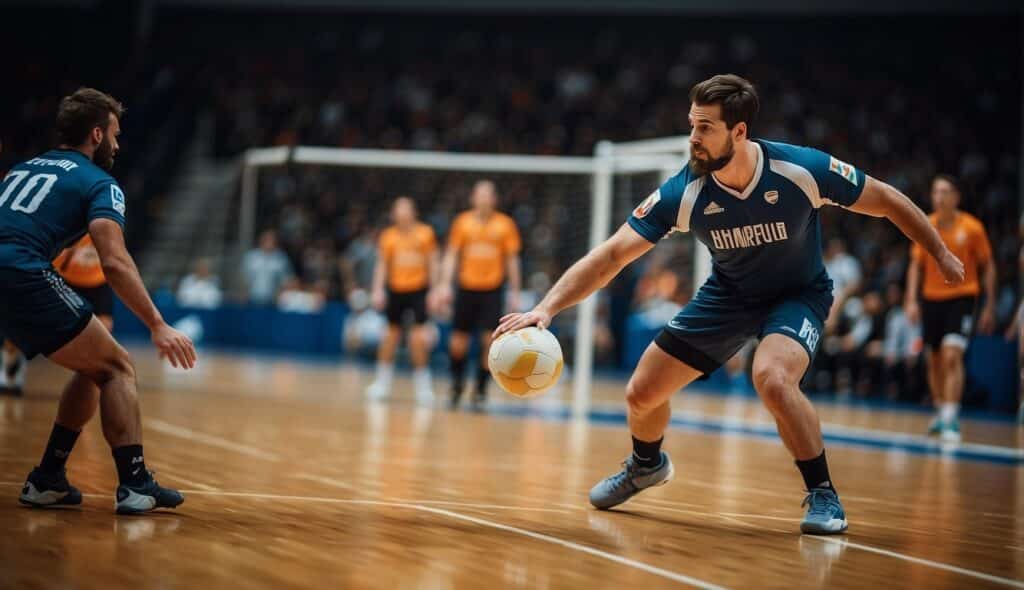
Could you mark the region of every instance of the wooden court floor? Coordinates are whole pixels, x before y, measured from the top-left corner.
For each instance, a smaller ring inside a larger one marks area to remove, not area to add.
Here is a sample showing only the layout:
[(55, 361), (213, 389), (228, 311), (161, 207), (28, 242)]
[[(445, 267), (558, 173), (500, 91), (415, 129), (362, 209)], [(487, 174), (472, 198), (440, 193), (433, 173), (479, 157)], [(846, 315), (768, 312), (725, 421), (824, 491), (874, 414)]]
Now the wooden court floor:
[(35, 510), (17, 505), (18, 488), (42, 451), (64, 375), (43, 360), (32, 363), (26, 398), (0, 397), (0, 588), (378, 588), (382, 589), (507, 588), (1024, 588), (1024, 466), (1019, 429), (1007, 423), (965, 422), (966, 453), (932, 449), (918, 437), (927, 416), (822, 404), (821, 416), (837, 442), (829, 445), (830, 465), (851, 522), (848, 535), (821, 539), (798, 534), (802, 482), (756, 400), (689, 394), (678, 397), (676, 421), (665, 442), (677, 466), (676, 480), (610, 512), (595, 511), (586, 503), (589, 486), (615, 469), (629, 451), (628, 433), (621, 419), (621, 383), (598, 383), (594, 394), (600, 405), (592, 420), (566, 420), (558, 393), (532, 403), (537, 415), (520, 416), (521, 404), (495, 392), (490, 416), (414, 406), (406, 381), (399, 381), (393, 401), (368, 405), (361, 397), (367, 374), (348, 367), (206, 354), (192, 374), (162, 368), (146, 348), (137, 353), (142, 394), (147, 462), (162, 483), (182, 489), (188, 499), (178, 510), (137, 517), (115, 517), (112, 510), (115, 472), (96, 420), (83, 435), (69, 464), (70, 479), (87, 494), (81, 509)]

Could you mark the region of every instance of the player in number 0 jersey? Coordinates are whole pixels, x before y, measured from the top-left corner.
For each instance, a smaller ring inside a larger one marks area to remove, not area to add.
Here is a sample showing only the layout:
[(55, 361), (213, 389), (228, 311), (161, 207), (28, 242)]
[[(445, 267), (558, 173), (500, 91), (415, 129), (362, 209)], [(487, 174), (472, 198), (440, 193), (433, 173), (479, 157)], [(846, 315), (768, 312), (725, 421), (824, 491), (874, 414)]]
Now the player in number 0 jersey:
[(761, 340), (753, 362), (753, 378), (757, 392), (776, 421), (781, 438), (796, 461), (807, 489), (806, 512), (800, 530), (814, 534), (842, 533), (848, 522), (828, 469), (818, 416), (798, 386), (816, 351), (832, 299), (832, 285), (822, 262), (819, 207), (833, 204), (867, 216), (886, 217), (936, 261), (943, 278), (954, 283), (964, 280), (964, 265), (951, 253), (926, 217), (905, 195), (846, 163), (819, 150), (750, 138), (749, 128), (759, 110), (759, 99), (752, 84), (735, 75), (719, 75), (696, 85), (690, 93), (691, 157), (689, 165), (646, 198), (617, 233), (570, 268), (532, 312), (503, 317), (497, 334), (531, 325), (550, 325), (551, 317), (608, 283), (623, 267), (651, 249), (663, 236), (674, 231), (691, 232), (712, 251), (713, 272), (705, 284), (645, 351), (627, 386), (628, 419), (634, 448), (623, 469), (593, 487), (589, 500), (603, 510), (620, 504), (644, 489), (665, 483), (673, 476), (672, 462), (660, 446), (670, 418), (670, 396), (703, 374), (716, 370), (752, 336)]
[(0, 184), (0, 332), (13, 341), (29, 358), (39, 354), (75, 372), (62, 394), (55, 424), (40, 464), (29, 474), (19, 501), (34, 506), (79, 504), (83, 496), (66, 480), (65, 465), (80, 432), (99, 407), (105, 437), (112, 450), (120, 482), (116, 490), (117, 513), (135, 513), (179, 505), (184, 499), (177, 491), (159, 486), (146, 468), (142, 447), (142, 431), (134, 368), (129, 356), (94, 315), (92, 307), (68, 286), (50, 263), (58, 253), (88, 232), (96, 248), (106, 279), (125, 304), (150, 328), (154, 345), (173, 365), (191, 368), (197, 359), (191, 340), (166, 324), (150, 298), (124, 242), (126, 195), (109, 173), (117, 154), (122, 106), (115, 99), (95, 89), (83, 88), (61, 100), (56, 122), (59, 147), (13, 167)]

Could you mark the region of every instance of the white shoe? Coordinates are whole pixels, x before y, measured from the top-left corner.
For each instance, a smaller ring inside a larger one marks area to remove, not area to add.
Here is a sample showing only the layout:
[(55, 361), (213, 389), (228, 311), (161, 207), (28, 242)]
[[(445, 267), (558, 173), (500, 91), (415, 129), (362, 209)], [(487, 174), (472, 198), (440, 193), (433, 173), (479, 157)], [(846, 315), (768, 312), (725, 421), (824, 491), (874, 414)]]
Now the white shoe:
[(365, 394), (368, 399), (377, 401), (387, 399), (390, 394), (390, 387), (378, 381), (375, 381), (366, 389)]
[(417, 369), (413, 375), (414, 388), (416, 400), (420, 405), (432, 405), (434, 401), (434, 393), (432, 388), (432, 384), (430, 372), (426, 369)]

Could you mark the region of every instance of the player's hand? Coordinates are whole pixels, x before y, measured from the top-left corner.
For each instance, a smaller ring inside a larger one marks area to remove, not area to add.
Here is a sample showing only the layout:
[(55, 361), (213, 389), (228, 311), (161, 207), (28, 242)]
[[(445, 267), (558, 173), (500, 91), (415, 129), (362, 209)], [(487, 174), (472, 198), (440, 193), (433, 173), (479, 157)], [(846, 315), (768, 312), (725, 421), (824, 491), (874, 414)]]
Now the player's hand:
[(945, 279), (947, 284), (956, 285), (962, 283), (965, 277), (964, 263), (947, 249), (940, 257), (937, 261), (939, 266), (939, 269)]
[(915, 300), (909, 300), (905, 302), (904, 311), (908, 323), (912, 325), (917, 325), (920, 320), (920, 308), (918, 302)]
[(538, 308), (526, 313), (512, 313), (501, 318), (499, 325), (493, 333), (493, 338), (497, 338), (503, 334), (531, 326), (536, 326), (541, 329), (545, 329), (551, 324), (552, 314)]
[(371, 304), (374, 309), (378, 311), (382, 311), (385, 307), (386, 299), (384, 292), (378, 290), (374, 290), (371, 295)]
[(986, 304), (980, 313), (978, 325), (979, 332), (983, 334), (991, 334), (996, 325), (994, 308), (990, 305)]
[(194, 367), (197, 359), (197, 355), (192, 341), (188, 336), (166, 324), (162, 324), (152, 331), (151, 338), (153, 343), (159, 351), (162, 358), (167, 358), (173, 367), (189, 369)]

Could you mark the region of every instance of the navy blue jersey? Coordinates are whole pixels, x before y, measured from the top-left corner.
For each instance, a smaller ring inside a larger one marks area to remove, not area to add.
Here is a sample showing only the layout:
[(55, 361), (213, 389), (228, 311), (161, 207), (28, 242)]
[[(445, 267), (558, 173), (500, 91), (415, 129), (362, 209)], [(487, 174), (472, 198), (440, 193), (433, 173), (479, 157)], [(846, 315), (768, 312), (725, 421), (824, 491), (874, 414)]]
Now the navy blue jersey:
[(690, 231), (709, 248), (712, 258), (712, 280), (741, 300), (756, 303), (766, 302), (813, 287), (832, 289), (824, 267), (821, 246), (819, 208), (823, 205), (851, 206), (859, 198), (865, 183), (865, 173), (819, 150), (756, 139), (758, 158), (753, 180), (743, 193), (721, 185), (710, 175), (696, 176), (687, 167), (667, 181), (634, 211), (628, 222), (633, 229), (654, 243), (672, 231)]
[(0, 183), (0, 267), (29, 269), (46, 268), (62, 249), (79, 239), (87, 230), (90, 221), (100, 218), (112, 219), (124, 228), (125, 198), (123, 191), (111, 176), (78, 151), (55, 149), (13, 167)]

